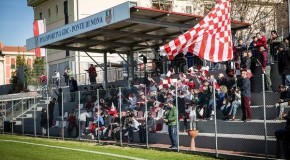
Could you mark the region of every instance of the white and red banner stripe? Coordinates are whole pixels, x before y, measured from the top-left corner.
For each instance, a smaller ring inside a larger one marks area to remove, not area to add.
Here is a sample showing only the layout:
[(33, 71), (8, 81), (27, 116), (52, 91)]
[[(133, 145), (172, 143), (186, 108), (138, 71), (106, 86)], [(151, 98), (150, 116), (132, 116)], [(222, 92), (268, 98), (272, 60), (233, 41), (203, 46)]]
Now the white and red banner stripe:
[(213, 62), (219, 62), (231, 60), (233, 57), (233, 50), (231, 30), (230, 11), (230, 0), (219, 0), (215, 6), (208, 15), (195, 26), (188, 31), (166, 44), (160, 47), (161, 54), (168, 56), (170, 60), (180, 53), (186, 54), (188, 52), (196, 55), (203, 59)]
[[(45, 25), (44, 20), (35, 20), (33, 24), (33, 30), (34, 36), (37, 36), (41, 34), (45, 33)], [(44, 57), (45, 55), (45, 48), (37, 48), (36, 47), (35, 52), (36, 57)]]

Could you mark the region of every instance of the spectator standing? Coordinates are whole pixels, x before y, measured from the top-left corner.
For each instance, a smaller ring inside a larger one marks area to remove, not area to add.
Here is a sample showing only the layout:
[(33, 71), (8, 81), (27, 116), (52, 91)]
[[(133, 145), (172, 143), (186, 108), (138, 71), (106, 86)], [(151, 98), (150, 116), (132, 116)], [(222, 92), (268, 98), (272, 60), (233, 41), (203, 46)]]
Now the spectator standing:
[(54, 92), (57, 96), (57, 100), (59, 111), (59, 117), (63, 116), (62, 115), (62, 100), (63, 102), (62, 95), (62, 89), (60, 88), (59, 88), (57, 93), (55, 89)]
[(246, 70), (250, 69), (251, 65), (251, 58), (250, 58), (248, 53), (251, 51), (246, 51), (242, 53), (244, 54), (243, 55), (241, 61), (240, 67), (243, 69), (248, 69)]
[(74, 102), (75, 100), (75, 92), (78, 91), (78, 85), (76, 80), (72, 77), (70, 77), (69, 86), (71, 99), (70, 102)]
[(264, 46), (260, 46), (259, 48), (260, 58), (259, 56), (259, 61), (261, 64), (263, 73), (265, 74), (266, 86), (266, 90), (271, 91), (272, 91), (271, 86), (272, 86), (271, 77), (270, 79), (270, 74), (271, 68), (269, 63), (268, 62), (268, 53), (266, 49), (265, 50)]
[(96, 79), (97, 75), (95, 67), (92, 63), (89, 68), (87, 69), (89, 70), (85, 70), (89, 73), (89, 79), (91, 84), (96, 84)]
[(55, 79), (55, 83), (57, 88), (60, 86), (60, 73), (57, 71), (53, 72), (55, 73), (53, 77)]
[(56, 101), (56, 98), (54, 98), (49, 102), (48, 106), (49, 120), (49, 127), (53, 126), (53, 114)]
[(257, 32), (259, 33), (256, 33), (257, 40), (254, 44), (254, 45), (258, 50), (262, 45), (267, 51), (267, 42), (265, 36), (263, 36), (261, 32)]
[(278, 59), (277, 52), (279, 44), (282, 42), (282, 37), (279, 36), (275, 30), (272, 30), (271, 32), (271, 36), (270, 40), (269, 38), (267, 42), (270, 46), (270, 55), (272, 56), (272, 60), (275, 62), (277, 62)]
[(173, 102), (172, 100), (168, 100), (167, 103), (167, 112), (166, 110), (165, 115), (163, 119), (166, 123), (168, 126), (168, 131), (170, 139), (172, 146), (171, 144), (170, 148), (175, 149), (177, 148), (177, 119), (176, 108), (173, 104)]
[(40, 125), (42, 129), (42, 135), (44, 136), (46, 134), (47, 126), (47, 111), (44, 107), (42, 110), (41, 116)]
[(290, 57), (289, 50), (286, 49), (286, 46), (284, 42), (281, 42), (278, 48), (279, 49), (278, 56), (278, 67), (279, 73), (282, 77), (282, 84), (285, 85), (290, 86)]
[(243, 52), (247, 50), (247, 48), (244, 43), (242, 39), (240, 39), (239, 38), (238, 43), (234, 48), (235, 52), (235, 61), (240, 61), (241, 59), (241, 55), (242, 57)]
[(253, 56), (253, 58), (257, 59), (258, 57), (258, 49), (255, 45), (258, 40), (259, 39), (255, 36), (251, 39), (253, 39), (249, 46), (249, 50), (252, 52)]
[(242, 119), (244, 121), (251, 120), (252, 116), (251, 107), (250, 109), (251, 92), (251, 85), (250, 81), (248, 77), (248, 73), (247, 70), (243, 70), (242, 73), (241, 78), (242, 76), (242, 81), (240, 85), (241, 95), (241, 105), (243, 114)]
[(76, 133), (75, 137), (78, 137), (79, 131), (77, 123), (77, 120), (75, 116), (74, 112), (70, 112), (68, 116), (67, 122), (68, 122), (67, 130), (69, 138), (70, 137), (72, 137), (72, 133), (73, 129), (76, 129)]
[(69, 73), (69, 68), (66, 68), (64, 72), (63, 76), (65, 80), (66, 86), (70, 85), (69, 84), (69, 75), (68, 71)]
[(47, 76), (43, 74), (41, 75), (39, 81), (40, 79), (40, 83), (42, 87), (41, 89), (42, 93), (42, 96), (43, 98), (47, 89), (46, 86), (47, 88)]

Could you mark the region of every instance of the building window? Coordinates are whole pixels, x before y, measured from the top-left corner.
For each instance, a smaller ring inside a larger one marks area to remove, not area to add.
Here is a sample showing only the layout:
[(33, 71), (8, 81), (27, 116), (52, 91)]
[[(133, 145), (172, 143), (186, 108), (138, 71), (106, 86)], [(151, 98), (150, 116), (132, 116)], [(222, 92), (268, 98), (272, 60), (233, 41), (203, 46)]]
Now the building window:
[(16, 65), (15, 60), (13, 57), (11, 60), (11, 69), (16, 69)]
[(186, 13), (188, 14), (192, 14), (192, 6), (186, 6)]
[(70, 55), (69, 50), (66, 50), (66, 57), (69, 57)]
[(39, 14), (39, 19), (43, 19), (43, 16), (41, 11)]
[(58, 15), (58, 10), (59, 12), (58, 6), (57, 4), (56, 7), (56, 15)]
[(52, 18), (51, 17), (51, 11), (52, 10), (48, 9), (48, 19)]
[(65, 24), (68, 24), (69, 23), (68, 16), (68, 1), (64, 1), (64, 14), (65, 20)]

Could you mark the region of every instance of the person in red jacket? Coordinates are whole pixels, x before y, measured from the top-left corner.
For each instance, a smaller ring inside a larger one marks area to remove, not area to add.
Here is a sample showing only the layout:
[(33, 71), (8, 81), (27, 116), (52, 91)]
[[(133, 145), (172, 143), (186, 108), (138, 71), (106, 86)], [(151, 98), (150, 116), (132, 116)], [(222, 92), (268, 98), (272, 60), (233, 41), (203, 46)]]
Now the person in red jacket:
[(267, 41), (265, 37), (266, 36), (264, 36), (259, 32), (255, 34), (257, 35), (256, 36), (258, 39), (254, 44), (255, 47), (259, 49), (262, 45), (267, 51)]
[(89, 74), (89, 79), (91, 84), (96, 84), (96, 79), (97, 75), (95, 67), (92, 63), (89, 68), (87, 68), (89, 69), (84, 71), (87, 71)]

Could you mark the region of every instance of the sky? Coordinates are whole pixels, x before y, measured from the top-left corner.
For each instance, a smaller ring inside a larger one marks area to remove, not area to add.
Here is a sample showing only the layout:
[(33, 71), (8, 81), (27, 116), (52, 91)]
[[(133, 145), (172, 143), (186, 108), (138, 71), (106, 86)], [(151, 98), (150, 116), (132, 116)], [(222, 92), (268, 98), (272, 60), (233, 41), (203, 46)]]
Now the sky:
[(26, 45), (26, 39), (33, 37), (33, 19), (34, 21), (33, 8), (28, 6), (27, 5), (27, 0), (0, 0), (0, 42), (4, 42), (4, 45), (11, 46), (22, 46)]

